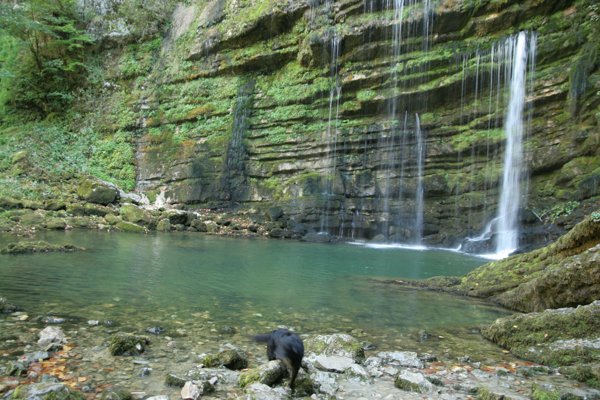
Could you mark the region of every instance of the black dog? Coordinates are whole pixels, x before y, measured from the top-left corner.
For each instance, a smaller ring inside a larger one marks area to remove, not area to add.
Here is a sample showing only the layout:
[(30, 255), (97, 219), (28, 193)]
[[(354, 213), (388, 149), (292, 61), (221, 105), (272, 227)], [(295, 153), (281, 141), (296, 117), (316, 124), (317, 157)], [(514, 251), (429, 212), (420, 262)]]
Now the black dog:
[(291, 377), (290, 386), (293, 389), (296, 377), (298, 373), (304, 354), (304, 346), (300, 337), (296, 334), (286, 329), (278, 329), (267, 334), (263, 334), (254, 336), (254, 341), (267, 343), (267, 355), (269, 360), (281, 360), (286, 366)]

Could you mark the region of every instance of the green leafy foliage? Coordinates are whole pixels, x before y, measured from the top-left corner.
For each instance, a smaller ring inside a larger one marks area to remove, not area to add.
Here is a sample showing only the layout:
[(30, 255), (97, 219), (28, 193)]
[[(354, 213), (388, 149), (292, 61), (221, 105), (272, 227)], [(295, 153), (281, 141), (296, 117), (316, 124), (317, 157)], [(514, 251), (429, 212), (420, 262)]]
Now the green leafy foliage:
[(86, 67), (84, 63), (86, 46), (92, 43), (92, 39), (84, 31), (78, 18), (73, 0), (29, 0), (14, 4), (0, 4), (0, 26), (4, 36), (10, 36), (21, 43), (21, 51), (18, 56), (18, 61), (9, 72), (11, 76), (11, 89), (10, 104), (14, 109), (32, 111), (42, 116), (58, 111), (69, 105), (73, 98), (73, 89), (78, 86), (85, 77)]

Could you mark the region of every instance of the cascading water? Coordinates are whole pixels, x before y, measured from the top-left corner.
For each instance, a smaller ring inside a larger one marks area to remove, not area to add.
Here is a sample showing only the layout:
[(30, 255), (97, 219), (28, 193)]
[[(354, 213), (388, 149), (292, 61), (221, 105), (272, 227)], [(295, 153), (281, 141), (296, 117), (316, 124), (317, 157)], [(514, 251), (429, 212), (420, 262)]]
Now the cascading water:
[(332, 201), (334, 180), (337, 172), (337, 149), (339, 114), (340, 105), (342, 90), (342, 86), (339, 74), (339, 62), (341, 38), (336, 32), (332, 32), (330, 51), (331, 55), (330, 68), (330, 79), (329, 108), (328, 123), (324, 140), (327, 146), (327, 164), (326, 166), (327, 172), (324, 190), (325, 203), (322, 211), (320, 232), (324, 234), (329, 232), (328, 216)]
[[(534, 59), (535, 46), (528, 43), (528, 36), (527, 32), (521, 32), (515, 37), (510, 38), (509, 47), (513, 58), (510, 88), (510, 99), (505, 120), (506, 144), (504, 159), (504, 166), (497, 217), (498, 221), (496, 245), (496, 254), (500, 256), (506, 256), (518, 249), (518, 215), (521, 198), (521, 182), (524, 171), (523, 160), (524, 115), (527, 82), (526, 78), (528, 58)], [(535, 43), (534, 35), (529, 43)]]
[(423, 135), (421, 130), (419, 114), (415, 114), (415, 125), (417, 168), (417, 184), (415, 192), (415, 215), (414, 234), (415, 244), (421, 244), (423, 233), (424, 209), (424, 197), (423, 176), (425, 156), (425, 145)]
[[(486, 141), (484, 195), (486, 199), (483, 215), (485, 228), (479, 235), (466, 239), (464, 250), (477, 252), (486, 251), (493, 253), (486, 255), (492, 258), (502, 258), (507, 256), (518, 248), (518, 238), (519, 234), (518, 219), (519, 208), (526, 192), (522, 190), (526, 167), (524, 162), (523, 145), (527, 124), (524, 114), (528, 87), (532, 87), (536, 42), (536, 34), (522, 32), (493, 45), (490, 51), (486, 52), (477, 51), (472, 60), (465, 58), (463, 62), (463, 89), (465, 86), (464, 77), (468, 68), (475, 69), (474, 109), (469, 111), (464, 110), (461, 118), (467, 121), (472, 120), (471, 111), (483, 110), (484, 104), (478, 104), (480, 85), (487, 83), (489, 95), (487, 101), (488, 123), (488, 133), (501, 127), (505, 138), (504, 154), (502, 164), (502, 175), (499, 181), (489, 181), (488, 177), (493, 176), (492, 171), (497, 163), (496, 148), (488, 136)], [(485, 79), (480, 75), (479, 64), (483, 60), (489, 64), (489, 78)], [(496, 186), (498, 182), (499, 193), (497, 203), (488, 195), (496, 192), (488, 190)], [(488, 204), (492, 205), (497, 204), (494, 218), (488, 212)], [(471, 159), (472, 165), (476, 165), (476, 155), (472, 150)], [(503, 126), (500, 118), (504, 109)], [(469, 227), (473, 223), (469, 217)]]
[[(407, 143), (407, 119), (410, 109), (426, 111), (426, 102), (424, 96), (418, 95), (408, 96), (400, 94), (419, 84), (419, 78), (409, 77), (403, 75), (423, 76), (428, 68), (427, 62), (417, 67), (418, 71), (406, 69), (404, 55), (421, 51), (428, 52), (433, 18), (431, 0), (386, 0), (383, 6), (392, 16), (390, 37), (392, 45), (390, 50), (391, 66), (389, 89), (392, 94), (386, 104), (386, 112), (390, 125), (389, 130), (383, 132), (380, 141), (381, 163), (383, 170), (381, 197), (382, 222), (381, 231), (390, 241), (421, 243), (423, 232), (424, 201), (422, 179), (425, 159), (424, 152), (425, 148), (418, 114), (416, 118), (414, 131), (415, 143)], [(413, 38), (419, 36), (417, 30), (422, 27), (421, 46)], [(414, 196), (407, 192), (414, 187)], [(409, 181), (415, 181), (416, 185), (410, 185)], [(389, 223), (392, 223), (394, 235)], [(414, 199), (414, 206), (409, 204)], [(401, 119), (404, 123), (402, 129)]]

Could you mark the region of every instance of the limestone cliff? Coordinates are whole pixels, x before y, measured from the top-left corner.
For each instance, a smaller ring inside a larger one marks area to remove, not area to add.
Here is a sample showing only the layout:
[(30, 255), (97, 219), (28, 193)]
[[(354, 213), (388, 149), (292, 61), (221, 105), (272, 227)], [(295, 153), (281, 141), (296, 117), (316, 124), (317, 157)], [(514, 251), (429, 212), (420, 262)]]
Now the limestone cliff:
[(198, 0), (177, 5), (167, 38), (124, 45), (107, 44), (114, 68), (101, 97), (106, 105), (97, 125), (107, 132), (124, 132), (135, 138), (137, 187), (152, 198), (162, 192), (171, 205), (187, 209), (220, 207), (260, 211), (274, 205), (281, 206), (287, 218), (280, 228), (300, 234), (312, 230), (356, 238), (382, 237), (394, 241), (414, 241), (455, 246), (465, 237), (478, 235), (496, 214), (505, 142), (503, 127), (508, 98), (507, 63), (500, 55), (508, 39), (523, 31), (537, 40), (535, 63), (530, 65), (524, 150), (528, 179), (524, 191), (521, 224), (526, 227), (520, 243), (538, 245), (556, 236), (547, 226), (567, 208), (575, 206), (584, 214), (597, 205), (600, 170), (600, 48), (600, 10), (593, 0), (536, 0), (404, 1), (401, 9), (386, 6), (391, 2), (372, 0), (312, 1), (240, 0)]

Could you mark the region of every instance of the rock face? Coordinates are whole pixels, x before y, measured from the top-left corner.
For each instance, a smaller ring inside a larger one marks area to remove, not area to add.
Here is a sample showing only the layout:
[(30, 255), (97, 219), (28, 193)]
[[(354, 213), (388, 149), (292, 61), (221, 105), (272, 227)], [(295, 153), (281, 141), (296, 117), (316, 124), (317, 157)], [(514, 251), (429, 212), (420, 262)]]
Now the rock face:
[[(239, 210), (280, 208), (287, 222), (278, 228), (283, 237), (294, 225), (345, 237), (406, 241), (454, 245), (466, 237), (478, 235), (496, 214), (505, 143), (502, 127), (508, 102), (507, 62), (498, 52), (515, 32), (527, 31), (537, 39), (536, 71), (526, 106), (525, 161), (529, 170), (528, 204), (547, 224), (573, 211), (567, 205), (574, 203), (583, 210), (598, 199), (598, 99), (598, 13), (593, 0), (584, 0), (504, 2), (489, 1), (463, 2), (444, 0), (425, 10), (421, 3), (406, 8), (403, 19), (379, 1), (351, 1), (319, 2), (262, 0), (240, 1), (194, 2), (174, 12), (173, 29), (163, 45), (125, 46), (121, 65), (136, 61), (138, 68), (117, 70), (106, 96), (107, 103), (102, 129), (130, 133), (136, 140), (137, 187), (154, 201), (190, 209), (236, 206)], [(554, 238), (555, 232), (542, 228), (531, 212), (521, 213), (522, 243), (540, 244)], [(94, 200), (106, 205), (110, 197)]]
[(565, 308), (508, 317), (499, 319), (494, 323), (481, 329), (483, 336), (509, 350), (519, 357), (555, 367), (586, 364), (596, 364), (596, 370), (600, 360), (600, 300), (591, 304), (574, 308)]
[(554, 243), (546, 247), (524, 254), (513, 256), (506, 259), (490, 263), (475, 270), (464, 277), (457, 286), (459, 290), (470, 295), (481, 297), (488, 297), (508, 308), (520, 311), (541, 311), (548, 308), (567, 307), (590, 303), (600, 297), (600, 271), (598, 267), (600, 260), (600, 221), (594, 212)]

